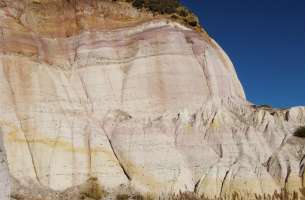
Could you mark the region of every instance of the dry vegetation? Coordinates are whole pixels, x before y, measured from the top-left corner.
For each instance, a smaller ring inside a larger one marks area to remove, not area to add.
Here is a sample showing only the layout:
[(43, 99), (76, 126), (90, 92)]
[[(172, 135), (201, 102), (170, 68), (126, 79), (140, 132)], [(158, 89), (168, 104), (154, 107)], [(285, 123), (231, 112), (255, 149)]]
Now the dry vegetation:
[(134, 195), (123, 194), (119, 194), (116, 196), (116, 200), (132, 200), (130, 199), (135, 200), (153, 200), (156, 198), (151, 197), (153, 196), (147, 195), (142, 195), (138, 194)]
[[(236, 192), (231, 195), (226, 196), (221, 198), (213, 197), (215, 198), (209, 198), (205, 195), (199, 196), (193, 192), (181, 192), (178, 194), (174, 194), (167, 196), (163, 196), (157, 197), (157, 195), (149, 194), (142, 194), (136, 191), (132, 186), (124, 185), (110, 191), (106, 191), (97, 178), (93, 177), (90, 177), (85, 184), (75, 187), (69, 189), (63, 192), (56, 192), (48, 190), (41, 190), (33, 188), (25, 188), (21, 186), (15, 189), (17, 193), (11, 193), (11, 199), (14, 200), (106, 200), (110, 199), (115, 200), (305, 200), (305, 187), (301, 188), (299, 192), (295, 192), (291, 193), (283, 189), (279, 192), (276, 192), (272, 195), (251, 195), (251, 198), (243, 196)], [(18, 182), (15, 183), (17, 187)]]
[(194, 15), (194, 14), (181, 4), (179, 0), (112, 0), (115, 1), (122, 1), (131, 3), (135, 8), (139, 9), (143, 9), (153, 13), (153, 14), (160, 15), (166, 15), (170, 17), (172, 19), (180, 22), (188, 26), (192, 27), (196, 27), (200, 28), (198, 17)]
[(98, 200), (103, 199), (106, 195), (107, 194), (104, 188), (101, 186), (100, 185), (97, 178), (93, 177), (92, 177), (88, 179), (86, 186), (80, 193), (81, 194), (80, 199), (84, 200), (85, 199), (89, 199)]
[[(181, 192), (178, 194), (172, 195), (168, 197), (164, 197), (154, 198), (153, 196), (149, 195), (144, 195), (144, 196), (137, 194), (138, 195), (119, 194), (116, 196), (116, 200), (151, 200), (155, 199), (164, 200), (245, 200), (249, 199), (241, 196), (236, 192), (231, 195), (229, 195), (225, 197), (217, 198), (218, 197), (213, 198), (209, 198), (203, 195), (199, 196), (194, 193), (190, 192)], [(280, 192), (276, 192), (272, 195), (256, 195), (252, 198), (250, 199), (260, 200), (305, 200), (305, 188), (304, 188), (299, 191), (304, 195), (298, 196), (300, 195), (296, 192), (292, 193), (289, 193), (284, 190)]]

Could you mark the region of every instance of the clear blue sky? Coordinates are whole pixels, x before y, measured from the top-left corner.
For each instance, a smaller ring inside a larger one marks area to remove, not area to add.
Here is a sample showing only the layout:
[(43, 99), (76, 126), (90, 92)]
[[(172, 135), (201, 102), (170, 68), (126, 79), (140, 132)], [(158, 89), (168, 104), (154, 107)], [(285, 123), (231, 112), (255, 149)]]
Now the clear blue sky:
[(234, 64), (240, 79), (244, 87), (248, 100), (257, 104), (268, 104), (274, 107), (289, 107), (299, 105), (305, 105), (305, 0), (182, 0), (180, 1), (199, 16), (202, 25), (208, 32), (224, 49), (230, 57)]

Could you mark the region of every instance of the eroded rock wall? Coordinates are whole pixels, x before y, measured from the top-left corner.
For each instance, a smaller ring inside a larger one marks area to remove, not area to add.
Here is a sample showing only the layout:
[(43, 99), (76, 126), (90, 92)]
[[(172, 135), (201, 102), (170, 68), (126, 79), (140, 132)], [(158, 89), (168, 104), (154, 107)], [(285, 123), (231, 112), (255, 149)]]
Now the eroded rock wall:
[[(142, 192), (163, 193), (176, 193), (180, 191), (192, 191), (212, 197), (238, 192), (244, 196), (267, 193), (284, 188), (290, 191), (298, 191), (304, 182), (304, 138), (293, 136), (293, 132), (305, 124), (305, 109), (301, 107), (283, 110), (252, 106), (246, 99), (232, 63), (222, 49), (203, 31), (194, 30), (161, 16), (154, 16), (150, 13), (137, 10), (128, 3), (105, 1), (16, 1), (1, 1), (0, 16), (0, 119), (2, 150), (1, 159), (7, 158), (0, 167), (2, 173), (14, 180), (11, 184), (14, 196), (19, 193), (21, 188), (38, 188), (60, 191), (83, 184), (89, 177), (96, 177), (101, 185), (109, 190), (127, 184)], [(0, 186), (0, 190), (9, 191), (9, 187)], [(0, 181), (8, 181), (1, 176)], [(26, 193), (35, 196), (35, 192)]]
[[(9, 200), (10, 198), (10, 182), (9, 171), (8, 169), (6, 155), (4, 147), (2, 141), (2, 139), (0, 139), (0, 199), (3, 200)], [(2, 135), (2, 132), (0, 128), (0, 132)]]

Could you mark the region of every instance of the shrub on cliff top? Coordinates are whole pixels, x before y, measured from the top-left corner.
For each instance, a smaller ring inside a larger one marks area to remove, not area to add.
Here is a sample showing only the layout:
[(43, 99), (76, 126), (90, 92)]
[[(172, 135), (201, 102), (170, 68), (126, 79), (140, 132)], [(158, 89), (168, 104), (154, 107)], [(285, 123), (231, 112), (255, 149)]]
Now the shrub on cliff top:
[(134, 7), (139, 8), (147, 8), (153, 12), (157, 12), (163, 14), (171, 14), (175, 12), (176, 12), (177, 8), (180, 7), (180, 4), (178, 0), (134, 0), (132, 4), (133, 4)]
[(190, 26), (194, 27), (199, 26), (198, 18), (191, 12), (183, 6), (181, 5), (179, 0), (124, 0), (131, 3), (132, 3), (133, 6), (139, 9), (146, 9), (154, 13), (161, 14), (169, 15), (173, 19), (178, 20)]

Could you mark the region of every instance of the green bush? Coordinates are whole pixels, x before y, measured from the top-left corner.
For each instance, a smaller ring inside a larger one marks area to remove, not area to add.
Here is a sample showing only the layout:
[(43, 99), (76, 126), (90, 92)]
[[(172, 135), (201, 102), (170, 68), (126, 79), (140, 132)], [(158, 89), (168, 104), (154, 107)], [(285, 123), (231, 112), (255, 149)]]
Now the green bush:
[(183, 6), (181, 5), (179, 0), (128, 0), (128, 2), (131, 2), (133, 6), (139, 9), (146, 9), (156, 14), (163, 14), (168, 15), (173, 19), (178, 20), (190, 26), (194, 27), (199, 26), (198, 18), (191, 12)]
[(139, 8), (146, 8), (153, 12), (159, 13), (162, 14), (170, 14), (175, 13), (178, 7), (180, 7), (180, 4), (178, 0), (134, 0), (133, 3), (132, 3), (134, 7)]

